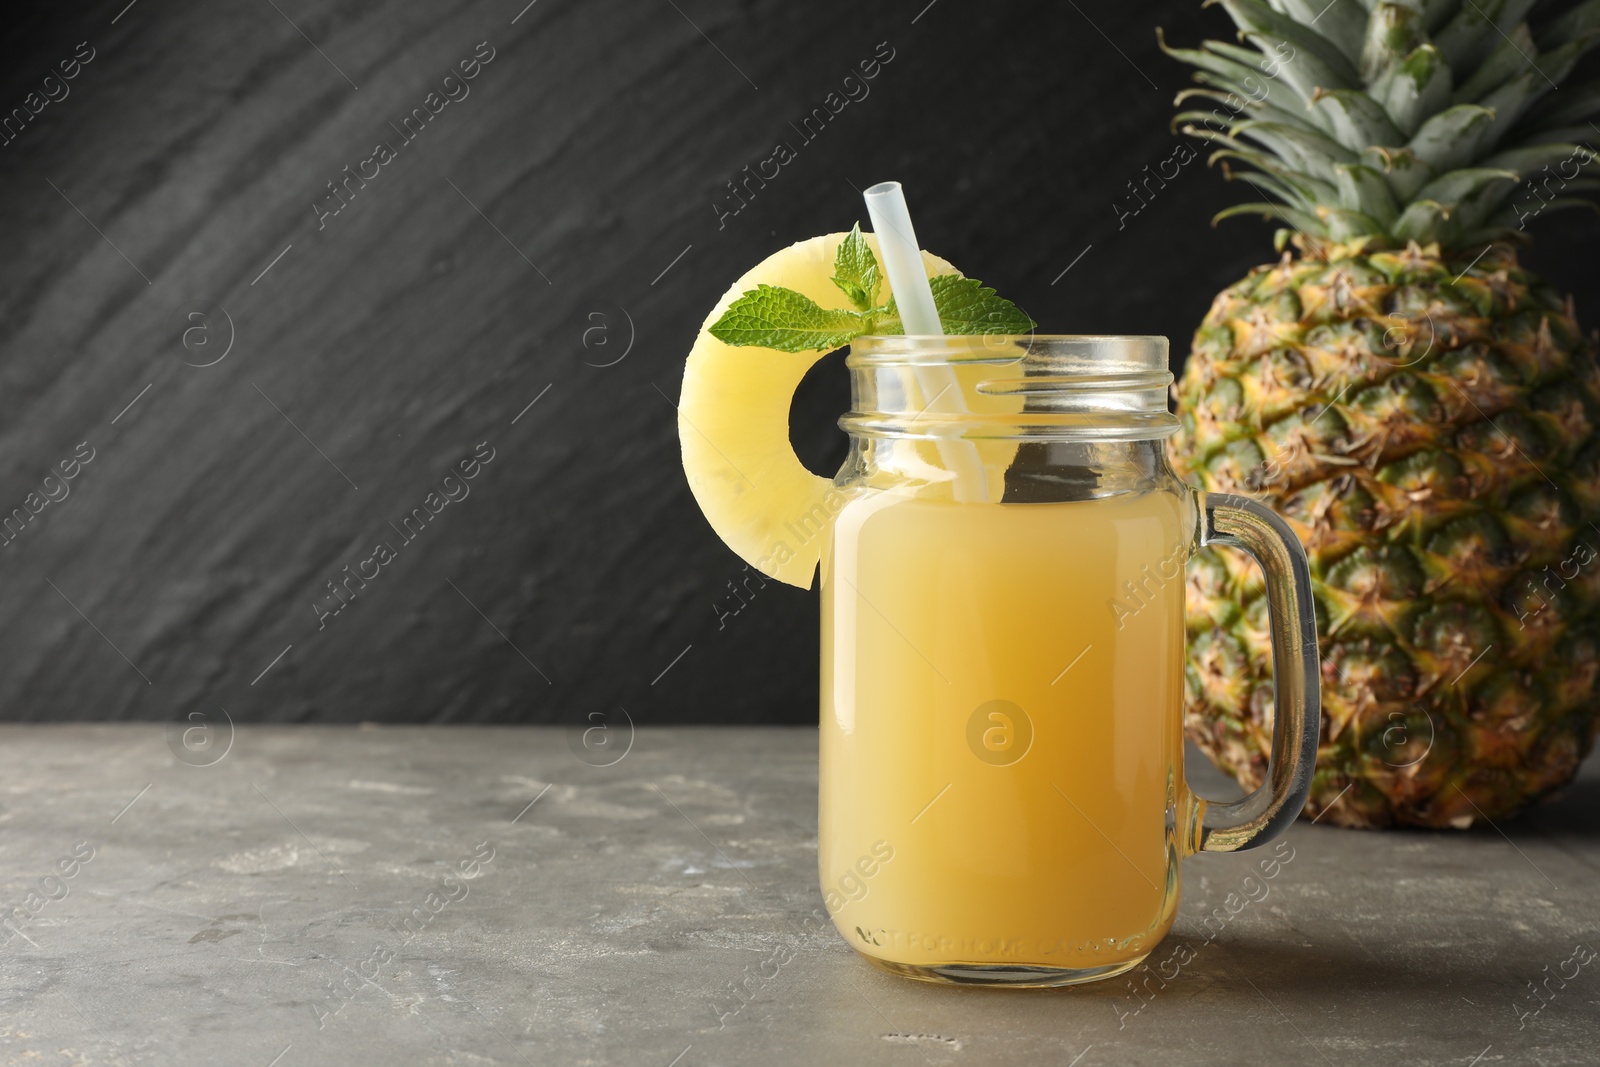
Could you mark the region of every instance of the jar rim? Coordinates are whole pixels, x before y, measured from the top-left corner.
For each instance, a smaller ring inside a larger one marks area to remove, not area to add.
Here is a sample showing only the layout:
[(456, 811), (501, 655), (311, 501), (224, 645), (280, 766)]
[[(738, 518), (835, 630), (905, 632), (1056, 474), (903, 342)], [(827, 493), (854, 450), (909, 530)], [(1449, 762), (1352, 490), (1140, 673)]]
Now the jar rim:
[(852, 409), (840, 423), (852, 435), (872, 437), (958, 436), (1044, 440), (1147, 439), (1169, 436), (1180, 425), (1168, 407), (1172, 375), (1168, 362), (1169, 339), (1157, 335), (975, 334), (971, 335), (869, 335), (853, 341), (846, 362), (853, 374)]
[(1167, 372), (1170, 341), (1162, 335), (1000, 333), (946, 335), (865, 335), (852, 340), (847, 363), (852, 366), (905, 362), (925, 363), (1012, 362), (1032, 358), (1033, 364), (1070, 364), (1081, 372), (1114, 373)]
[(1040, 341), (1123, 341), (1168, 343), (1169, 339), (1163, 335), (1113, 334), (1100, 333), (1078, 334), (1060, 334), (1031, 332), (1025, 333), (935, 334), (866, 334), (858, 337), (851, 343), (895, 341), (933, 342), (943, 340), (956, 340), (980, 338), (1028, 338)]

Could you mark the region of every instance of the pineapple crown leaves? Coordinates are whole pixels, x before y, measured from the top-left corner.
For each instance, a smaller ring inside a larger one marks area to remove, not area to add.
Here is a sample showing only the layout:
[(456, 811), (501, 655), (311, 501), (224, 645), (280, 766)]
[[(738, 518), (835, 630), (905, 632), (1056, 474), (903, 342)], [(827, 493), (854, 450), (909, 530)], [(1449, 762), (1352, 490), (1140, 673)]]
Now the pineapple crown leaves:
[(1280, 249), (1293, 232), (1310, 252), (1327, 242), (1378, 247), (1436, 243), (1447, 249), (1525, 237), (1527, 221), (1547, 210), (1596, 205), (1590, 198), (1600, 187), (1600, 81), (1563, 87), (1579, 60), (1600, 43), (1600, 0), (1206, 0), (1223, 7), (1237, 27), (1241, 44), (1206, 40), (1200, 49), (1170, 48), (1157, 31), (1161, 50), (1194, 68), (1197, 86), (1178, 94), (1174, 129), (1211, 142), (1228, 178), (1245, 180), (1262, 198), (1229, 208), (1215, 218), (1262, 213), (1289, 225), (1277, 235)]
[[(832, 280), (850, 302), (851, 308), (827, 309), (795, 290), (762, 284), (738, 297), (709, 329), (710, 335), (730, 346), (753, 346), (794, 353), (837, 349), (866, 334), (897, 335), (904, 332), (892, 294), (886, 304), (877, 304), (883, 278), (877, 259), (856, 223), (837, 250)], [(1030, 332), (1036, 324), (1014, 304), (977, 280), (954, 274), (929, 278), (935, 305), (946, 334), (1010, 334)]]

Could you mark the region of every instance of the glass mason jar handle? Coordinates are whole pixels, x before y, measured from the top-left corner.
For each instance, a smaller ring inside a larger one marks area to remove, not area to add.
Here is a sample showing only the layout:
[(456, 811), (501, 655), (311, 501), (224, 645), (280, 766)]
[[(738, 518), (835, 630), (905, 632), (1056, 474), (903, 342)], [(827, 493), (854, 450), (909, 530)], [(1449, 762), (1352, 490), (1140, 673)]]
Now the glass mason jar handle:
[(1277, 836), (1297, 818), (1307, 799), (1314, 770), (1320, 730), (1320, 694), (1316, 618), (1305, 551), (1294, 532), (1277, 514), (1248, 498), (1227, 494), (1199, 492), (1203, 522), (1200, 544), (1233, 546), (1249, 553), (1262, 568), (1269, 607), (1275, 705), (1272, 746), (1266, 782), (1242, 799), (1232, 802), (1207, 802), (1198, 840), (1199, 851), (1230, 852), (1258, 846)]

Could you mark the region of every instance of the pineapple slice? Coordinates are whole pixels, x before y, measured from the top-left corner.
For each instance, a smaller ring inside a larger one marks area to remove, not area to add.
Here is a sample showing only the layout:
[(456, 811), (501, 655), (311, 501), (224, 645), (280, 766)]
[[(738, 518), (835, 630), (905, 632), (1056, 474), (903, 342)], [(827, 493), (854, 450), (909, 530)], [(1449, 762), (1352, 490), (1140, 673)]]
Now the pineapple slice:
[[(831, 480), (813, 474), (800, 462), (789, 441), (789, 410), (794, 393), (806, 373), (828, 350), (792, 353), (757, 347), (732, 347), (711, 336), (709, 329), (738, 297), (762, 284), (793, 289), (825, 307), (847, 306), (846, 297), (832, 282), (836, 253), (848, 234), (835, 233), (799, 242), (768, 257), (733, 283), (706, 317), (688, 357), (678, 407), (683, 464), (691, 490), (713, 529), (736, 554), (767, 576), (801, 588), (811, 587), (828, 525), (844, 502)], [(958, 273), (951, 264), (924, 251), (922, 257), (928, 277)], [(880, 253), (875, 235), (866, 235), (875, 256)]]

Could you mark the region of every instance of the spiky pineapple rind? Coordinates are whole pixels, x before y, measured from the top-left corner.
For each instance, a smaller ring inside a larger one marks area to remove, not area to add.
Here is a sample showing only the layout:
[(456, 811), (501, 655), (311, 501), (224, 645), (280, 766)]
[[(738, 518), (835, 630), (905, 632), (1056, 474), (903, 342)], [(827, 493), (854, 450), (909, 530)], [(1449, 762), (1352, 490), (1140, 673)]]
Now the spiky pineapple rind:
[[(1284, 514), (1307, 545), (1324, 658), (1322, 742), (1308, 815), (1336, 825), (1458, 827), (1507, 817), (1565, 785), (1595, 740), (1600, 643), (1600, 404), (1592, 350), (1556, 293), (1519, 266), (1514, 249), (1497, 246), (1469, 264), (1414, 245), (1398, 250), (1353, 250), (1333, 261), (1287, 259), (1255, 270), (1220, 295), (1196, 335), (1195, 351), (1176, 390), (1184, 426), (1171, 451), (1175, 467), (1202, 489), (1253, 494)], [(1247, 786), (1263, 779), (1271, 741), (1270, 647), (1257, 572), (1241, 554), (1204, 550), (1191, 568), (1187, 728), (1195, 744)], [(1432, 315), (1425, 334), (1406, 316), (1373, 337), (1371, 317)], [(1286, 365), (1303, 369), (1291, 388), (1281, 387)]]

